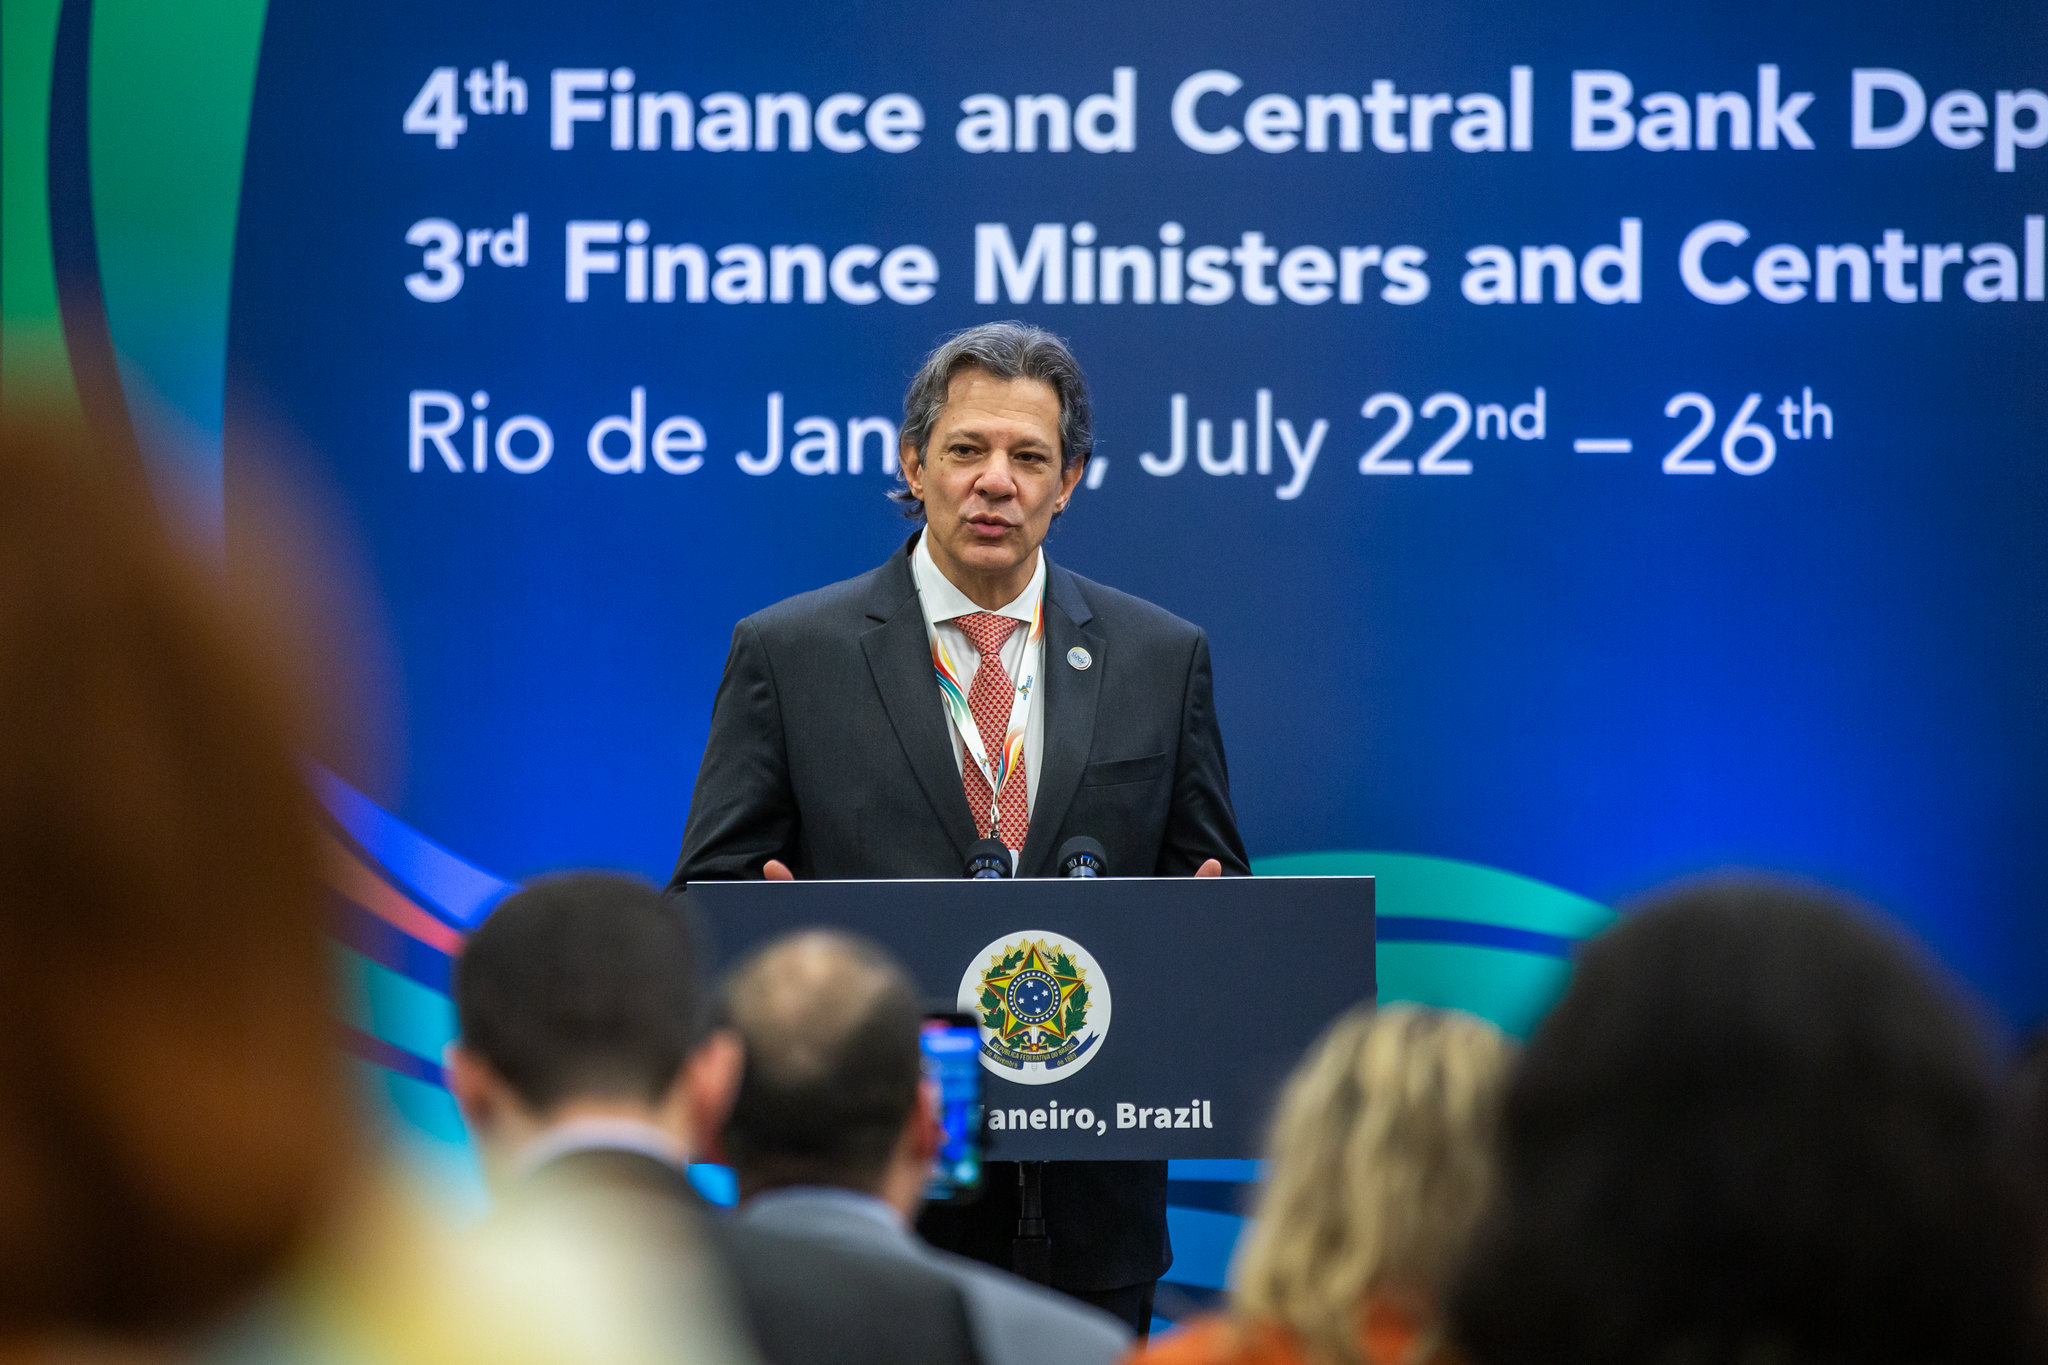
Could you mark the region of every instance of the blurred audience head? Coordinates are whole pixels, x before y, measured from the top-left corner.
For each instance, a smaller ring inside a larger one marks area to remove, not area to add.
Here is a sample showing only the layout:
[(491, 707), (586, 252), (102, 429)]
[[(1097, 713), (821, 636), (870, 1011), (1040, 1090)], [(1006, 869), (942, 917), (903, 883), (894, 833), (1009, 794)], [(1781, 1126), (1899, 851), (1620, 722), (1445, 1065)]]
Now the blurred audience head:
[(2048, 1308), (2048, 1024), (2038, 1027), (2026, 1041), (2008, 1083), (2007, 1099), (2014, 1158), (2033, 1194), (2038, 1224), (2041, 1230), (2044, 1258), (2038, 1282), (2044, 1295), (2044, 1308)]
[(1773, 884), (1720, 882), (1678, 891), (1630, 915), (1583, 951), (1569, 989), (1527, 1049), (1503, 1113), (1502, 1189), (1452, 1299), (1458, 1341), (1480, 1365), (1617, 1365), (1772, 1362), (2018, 1361), (2031, 1351), (2032, 1224), (2008, 1159), (1992, 1065), (1971, 1016), (1907, 946), (1866, 916), (1816, 892)]
[(1492, 1142), (1513, 1046), (1493, 1025), (1461, 1013), (1399, 1005), (1354, 1010), (1332, 1026), (1295, 1071), (1281, 1097), (1271, 1131), (1264, 1192), (1233, 1273), (1232, 1312), (1242, 1324), (1280, 1326), (1298, 1335), (1312, 1358), (1339, 1361), (1423, 1361), (1434, 1355), (1436, 1308), (1443, 1287), (1494, 1184)]
[(2012, 1076), (2011, 1091), (2015, 1112), (2024, 1141), (2031, 1143), (2027, 1155), (2042, 1172), (2048, 1173), (2048, 1023), (2036, 1028), (2028, 1037), (2022, 1049)]
[(447, 1054), (449, 1085), (491, 1163), (501, 1168), (550, 1129), (578, 1121), (630, 1121), (662, 1130), (680, 1159), (689, 1159), (727, 1104), (739, 1063), (729, 1037), (702, 1037), (703, 996), (696, 952), (684, 913), (640, 879), (579, 871), (537, 879), (505, 899), (469, 937), (455, 965), (453, 987), (459, 1037)]
[(73, 1335), (168, 1339), (219, 1318), (264, 1284), (327, 1212), (349, 1166), (350, 1132), (340, 1063), (334, 1048), (315, 811), (297, 759), (300, 721), (275, 643), (223, 604), (216, 582), (172, 548), (138, 480), (120, 478), (104, 453), (56, 428), (0, 432), (0, 896), (0, 1340)]
[(916, 1203), (938, 1141), (937, 1126), (923, 1085), (919, 1037), (923, 1014), (915, 987), (900, 966), (876, 945), (842, 932), (809, 931), (781, 938), (754, 952), (733, 970), (721, 991), (720, 1018), (740, 1037), (746, 1058), (744, 1073), (724, 1134), (724, 1150), (737, 1171), (743, 1196), (792, 1185), (842, 1186), (879, 1194), (906, 1211)]

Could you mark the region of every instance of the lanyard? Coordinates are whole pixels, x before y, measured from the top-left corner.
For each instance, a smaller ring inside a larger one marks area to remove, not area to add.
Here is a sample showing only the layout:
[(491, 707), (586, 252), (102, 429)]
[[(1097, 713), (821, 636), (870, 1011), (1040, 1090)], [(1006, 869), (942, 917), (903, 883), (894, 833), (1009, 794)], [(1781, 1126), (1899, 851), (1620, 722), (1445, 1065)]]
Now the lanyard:
[[(1000, 752), (991, 756), (986, 751), (956, 666), (948, 655), (941, 631), (931, 631), (933, 660), (937, 679), (965, 753), (973, 760), (990, 789), (992, 829), (999, 818), (1001, 787), (1022, 761), (1035, 677), (1028, 673), (1014, 683), (1009, 723)], [(1028, 666), (1032, 646), (1043, 638), (1043, 595), (1042, 591), (1027, 633), (1024, 661)]]

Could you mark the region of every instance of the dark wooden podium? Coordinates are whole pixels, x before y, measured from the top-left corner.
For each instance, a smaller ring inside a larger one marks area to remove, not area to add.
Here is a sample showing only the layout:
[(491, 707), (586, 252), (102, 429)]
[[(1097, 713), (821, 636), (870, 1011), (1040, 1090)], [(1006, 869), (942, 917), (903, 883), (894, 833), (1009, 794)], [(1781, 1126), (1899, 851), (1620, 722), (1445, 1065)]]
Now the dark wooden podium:
[(905, 964), (934, 1005), (974, 1012), (983, 1023), (988, 1159), (1009, 1161), (1256, 1157), (1277, 1087), (1324, 1027), (1347, 1007), (1376, 998), (1373, 880), (1367, 876), (696, 883), (684, 896), (725, 962), (768, 939), (796, 929), (829, 925), (882, 942)]

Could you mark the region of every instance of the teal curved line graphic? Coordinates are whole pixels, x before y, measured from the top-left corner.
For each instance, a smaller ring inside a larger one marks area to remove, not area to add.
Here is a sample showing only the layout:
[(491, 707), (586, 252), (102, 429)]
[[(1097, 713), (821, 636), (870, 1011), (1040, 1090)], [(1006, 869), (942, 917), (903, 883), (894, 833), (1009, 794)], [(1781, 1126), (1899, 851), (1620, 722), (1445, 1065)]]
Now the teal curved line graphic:
[[(1410, 928), (1422, 922), (1504, 932), (1500, 937), (1574, 943), (1601, 931), (1617, 918), (1611, 909), (1558, 887), (1499, 869), (1452, 859), (1385, 851), (1325, 851), (1253, 859), (1256, 875), (1370, 875), (1376, 878), (1376, 913), (1383, 927), (1394, 921)], [(1513, 1036), (1527, 1037), (1562, 992), (1570, 976), (1570, 959), (1550, 951), (1520, 950), (1478, 942), (1394, 941), (1390, 932), (1376, 945), (1378, 1000), (1409, 1002), (1462, 1010), (1488, 1019)], [(1174, 1204), (1168, 1211), (1175, 1260), (1164, 1279), (1168, 1284), (1215, 1292), (1226, 1286), (1229, 1263), (1247, 1221), (1242, 1216)], [(1249, 1180), (1254, 1162), (1204, 1164), (1238, 1169), (1215, 1171), (1215, 1178)], [(1197, 1172), (1174, 1170), (1171, 1179), (1197, 1178)]]
[[(1376, 878), (1376, 911), (1380, 920), (1432, 920), (1487, 927), (1577, 942), (1612, 924), (1616, 913), (1596, 902), (1538, 880), (1479, 864), (1418, 854), (1386, 851), (1323, 851), (1254, 859), (1252, 868), (1257, 875), (1370, 875)], [(1383, 941), (1376, 950), (1379, 999), (1459, 1009), (1484, 1017), (1515, 1036), (1527, 1037), (1569, 980), (1570, 962), (1554, 955), (1470, 942)]]
[(1376, 890), (1378, 914), (1469, 920), (1579, 940), (1598, 932), (1614, 920), (1614, 912), (1599, 903), (1547, 883), (1482, 864), (1420, 854), (1375, 850), (1311, 852), (1256, 858), (1252, 864), (1255, 875), (1278, 876), (1372, 875), (1379, 879)]
[(1570, 973), (1570, 964), (1558, 959), (1467, 945), (1383, 943), (1376, 956), (1381, 1003), (1406, 1002), (1460, 1010), (1486, 1018), (1508, 1034), (1526, 1039), (1566, 988)]

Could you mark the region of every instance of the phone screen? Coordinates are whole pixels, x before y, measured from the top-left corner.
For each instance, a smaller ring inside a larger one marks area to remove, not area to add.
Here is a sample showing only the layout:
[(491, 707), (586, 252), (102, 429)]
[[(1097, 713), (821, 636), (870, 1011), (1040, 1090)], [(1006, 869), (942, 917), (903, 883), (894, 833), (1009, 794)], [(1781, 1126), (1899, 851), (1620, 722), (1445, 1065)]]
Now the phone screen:
[(971, 1015), (944, 1013), (927, 1015), (921, 1031), (922, 1067), (938, 1093), (942, 1140), (924, 1196), (931, 1201), (963, 1202), (978, 1196), (982, 1178), (983, 1073), (979, 1060), (980, 1035)]

